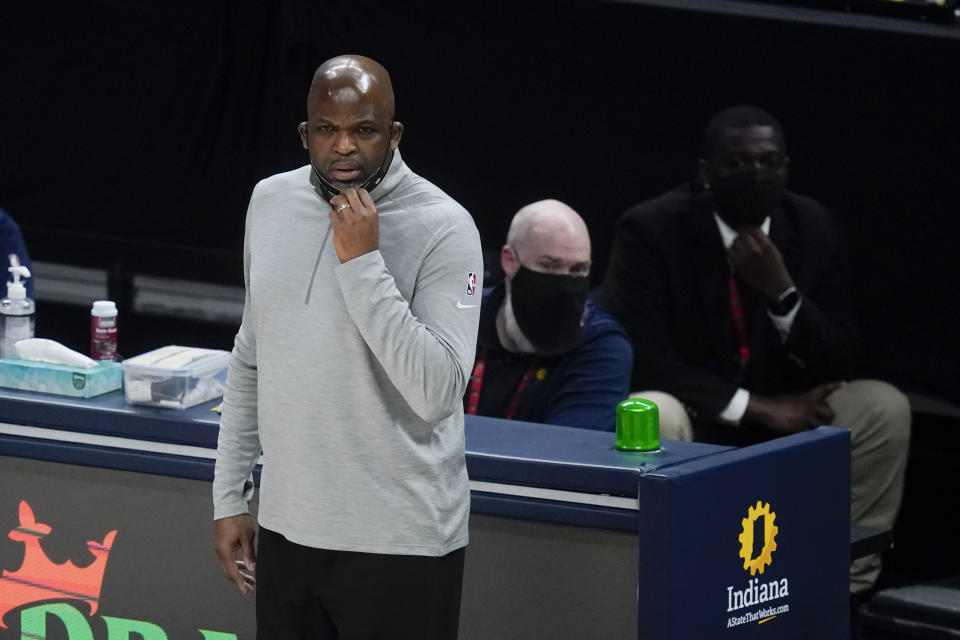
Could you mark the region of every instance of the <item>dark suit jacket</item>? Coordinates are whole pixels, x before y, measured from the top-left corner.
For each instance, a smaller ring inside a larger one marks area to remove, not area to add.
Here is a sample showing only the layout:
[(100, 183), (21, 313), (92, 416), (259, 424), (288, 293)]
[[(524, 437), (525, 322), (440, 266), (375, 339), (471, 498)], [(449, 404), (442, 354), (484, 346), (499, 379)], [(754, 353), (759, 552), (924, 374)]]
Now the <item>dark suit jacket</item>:
[(788, 192), (780, 210), (771, 217), (770, 237), (779, 249), (803, 301), (785, 345), (766, 312), (767, 304), (762, 295), (741, 281), (739, 288), (745, 304), (752, 359), (741, 374), (729, 302), (728, 283), (730, 269), (713, 214), (713, 203), (709, 191), (698, 192), (690, 184), (633, 207), (619, 219), (601, 301), (631, 336), (635, 350), (632, 390), (657, 389), (676, 395), (688, 408), (695, 425), (711, 423), (727, 405), (739, 386), (763, 396), (805, 390), (821, 382), (842, 379), (850, 374), (855, 336), (845, 265), (835, 224), (826, 209), (811, 199)]

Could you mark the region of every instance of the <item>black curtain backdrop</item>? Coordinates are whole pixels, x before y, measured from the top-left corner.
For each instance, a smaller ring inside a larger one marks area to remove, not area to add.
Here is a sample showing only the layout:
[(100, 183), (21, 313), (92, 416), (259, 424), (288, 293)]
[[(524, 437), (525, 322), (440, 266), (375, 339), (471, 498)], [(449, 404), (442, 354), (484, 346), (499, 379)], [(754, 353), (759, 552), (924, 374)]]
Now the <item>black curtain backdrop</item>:
[(592, 0), (457, 3), (282, 0), (275, 2), (20, 2), (3, 9), (0, 116), (0, 204), (21, 222), (33, 259), (241, 285), (240, 249), (247, 198), (256, 180), (306, 162), (296, 131), (313, 68), (339, 53), (364, 53), (382, 62), (392, 73), (405, 134), (401, 148), (408, 163), (471, 210), (488, 249), (501, 245), (511, 213), (530, 201), (551, 196), (568, 202), (587, 219), (594, 243), (596, 283), (602, 278), (616, 217), (632, 203), (658, 194), (691, 177), (704, 124), (715, 111), (735, 103), (754, 103), (776, 114), (785, 127), (791, 161), (791, 187), (831, 205), (846, 226), (856, 267), (856, 296), (871, 373), (960, 399), (960, 351), (954, 328), (960, 309), (953, 290), (960, 264), (956, 254), (958, 95), (956, 72), (960, 40), (727, 16)]

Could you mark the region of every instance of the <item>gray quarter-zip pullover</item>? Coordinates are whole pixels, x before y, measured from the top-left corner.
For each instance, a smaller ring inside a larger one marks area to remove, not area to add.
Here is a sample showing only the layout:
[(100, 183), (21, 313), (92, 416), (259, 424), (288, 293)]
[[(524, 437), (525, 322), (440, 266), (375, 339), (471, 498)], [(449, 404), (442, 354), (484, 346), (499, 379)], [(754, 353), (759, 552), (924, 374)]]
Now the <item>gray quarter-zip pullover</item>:
[(213, 492), (215, 519), (249, 512), (242, 488), (263, 448), (259, 523), (296, 543), (317, 548), (380, 553), (439, 556), (466, 545), (470, 490), (465, 467), (462, 399), (474, 360), (482, 282), (482, 257), (478, 232), (468, 212), (434, 185), (410, 171), (396, 151), (386, 178), (371, 194), (379, 215), (379, 249), (341, 264), (328, 234), (330, 207), (310, 184), (310, 165), (268, 178), (256, 185), (248, 207), (244, 247), (245, 307), (229, 369), (220, 430)]

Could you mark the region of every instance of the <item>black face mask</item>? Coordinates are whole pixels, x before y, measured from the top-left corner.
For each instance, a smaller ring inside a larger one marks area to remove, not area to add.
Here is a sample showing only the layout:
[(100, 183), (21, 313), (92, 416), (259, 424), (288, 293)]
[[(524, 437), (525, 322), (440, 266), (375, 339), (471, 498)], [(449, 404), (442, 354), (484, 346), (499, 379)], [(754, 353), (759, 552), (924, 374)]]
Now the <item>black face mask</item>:
[[(389, 146), (383, 161), (376, 171), (360, 183), (356, 188), (361, 189), (365, 189), (369, 193), (382, 181), (386, 174), (392, 161), (393, 154)], [(313, 171), (313, 178), (311, 181), (314, 185), (318, 194), (327, 202), (335, 196), (340, 194), (341, 190), (323, 176), (318, 170), (315, 165), (311, 164)]]
[(768, 169), (749, 169), (715, 179), (710, 185), (715, 204), (721, 216), (735, 227), (740, 223), (757, 226), (780, 206), (785, 190), (785, 181), (780, 173)]
[(581, 337), (583, 313), (589, 288), (589, 278), (536, 272), (521, 266), (511, 280), (511, 305), (519, 327), (536, 349), (538, 354), (546, 356), (558, 355), (573, 350)]

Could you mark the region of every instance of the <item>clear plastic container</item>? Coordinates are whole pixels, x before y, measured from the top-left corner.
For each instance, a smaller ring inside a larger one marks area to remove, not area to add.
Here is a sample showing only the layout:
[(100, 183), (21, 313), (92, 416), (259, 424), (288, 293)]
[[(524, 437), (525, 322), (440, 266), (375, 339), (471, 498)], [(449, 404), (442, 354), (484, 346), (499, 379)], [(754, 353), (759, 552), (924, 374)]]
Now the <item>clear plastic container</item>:
[(171, 345), (122, 361), (125, 395), (127, 403), (172, 408), (185, 409), (222, 396), (225, 388), (219, 376), (228, 366), (230, 355), (228, 351), (204, 349)]

